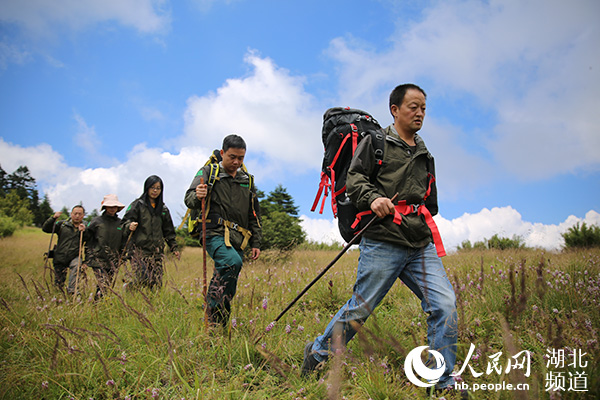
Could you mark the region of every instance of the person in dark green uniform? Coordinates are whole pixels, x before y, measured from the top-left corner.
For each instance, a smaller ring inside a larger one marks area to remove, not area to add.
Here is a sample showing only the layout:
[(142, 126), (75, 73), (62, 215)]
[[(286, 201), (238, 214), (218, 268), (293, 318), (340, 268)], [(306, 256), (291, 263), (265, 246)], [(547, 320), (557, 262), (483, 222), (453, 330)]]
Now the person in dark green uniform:
[(72, 208), (70, 218), (66, 220), (57, 220), (63, 213), (59, 211), (45, 221), (41, 229), (47, 233), (57, 233), (58, 239), (54, 254), (53, 264), (54, 270), (54, 283), (62, 292), (67, 276), (67, 271), (69, 271), (69, 279), (67, 289), (67, 294), (74, 294), (76, 289), (77, 276), (80, 271), (81, 263), (79, 259), (80, 243), (83, 246), (81, 234), (85, 229), (84, 219), (85, 211), (82, 205), (77, 205)]
[(131, 249), (127, 249), (136, 278), (136, 284), (150, 288), (162, 287), (164, 248), (166, 243), (174, 255), (179, 259), (180, 255), (176, 241), (176, 233), (169, 210), (163, 201), (163, 195), (164, 185), (162, 179), (155, 174), (146, 179), (144, 186), (144, 193), (130, 204), (123, 218), (122, 226), (127, 235), (132, 231), (131, 242)]
[(125, 206), (119, 202), (117, 195), (113, 194), (104, 196), (101, 206), (102, 215), (96, 217), (88, 224), (85, 235), (86, 241), (86, 265), (94, 270), (98, 283), (96, 291), (95, 298), (101, 297), (111, 285), (115, 274), (118, 270), (118, 265), (121, 260), (121, 253), (124, 242), (121, 225), (121, 220), (117, 215)]
[(210, 323), (227, 325), (231, 311), (231, 302), (236, 292), (238, 277), (243, 264), (244, 249), (249, 245), (251, 250), (251, 259), (255, 260), (259, 257), (262, 235), (258, 203), (253, 178), (242, 166), (246, 151), (246, 143), (240, 136), (233, 134), (224, 138), (220, 154), (222, 159), (216, 171), (212, 168), (216, 176), (210, 188), (208, 184), (212, 166), (208, 165), (198, 171), (185, 195), (184, 201), (188, 208), (195, 210), (201, 210), (202, 199), (207, 199), (206, 212), (207, 212), (206, 249), (216, 265), (207, 293), (207, 312)]

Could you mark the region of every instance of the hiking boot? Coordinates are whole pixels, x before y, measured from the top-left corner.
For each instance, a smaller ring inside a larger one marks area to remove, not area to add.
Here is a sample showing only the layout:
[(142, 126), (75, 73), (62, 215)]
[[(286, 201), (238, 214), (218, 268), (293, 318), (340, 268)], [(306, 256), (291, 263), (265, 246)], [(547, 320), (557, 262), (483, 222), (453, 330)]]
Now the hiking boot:
[(306, 376), (318, 368), (321, 363), (314, 356), (312, 351), (313, 341), (306, 344), (304, 351), (303, 362), (301, 370), (301, 376)]

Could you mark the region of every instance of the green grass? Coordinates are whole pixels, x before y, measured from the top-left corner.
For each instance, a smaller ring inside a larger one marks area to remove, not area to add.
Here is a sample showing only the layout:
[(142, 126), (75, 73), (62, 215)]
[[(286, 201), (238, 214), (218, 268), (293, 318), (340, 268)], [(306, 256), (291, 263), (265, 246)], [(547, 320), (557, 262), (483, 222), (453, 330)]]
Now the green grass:
[[(68, 297), (52, 288), (48, 271), (45, 275), (42, 254), (47, 250), (49, 235), (30, 227), (0, 241), (0, 398), (5, 399), (324, 399), (427, 399), (424, 390), (409, 383), (404, 372), (404, 355), (417, 346), (426, 345), (426, 319), (415, 296), (402, 283), (397, 283), (343, 355), (332, 357), (320, 377), (301, 378), (299, 372), (304, 344), (322, 332), (332, 315), (349, 298), (354, 282), (358, 251), (350, 251), (267, 333), (265, 328), (279, 313), (337, 254), (337, 250), (303, 249), (281, 259), (272, 253), (244, 265), (233, 304), (232, 327), (227, 331), (205, 329), (203, 318), (202, 273), (202, 248), (185, 248), (180, 262), (168, 258), (163, 288), (155, 293), (124, 288), (120, 273), (114, 293), (95, 303), (89, 296), (97, 282), (89, 270), (79, 299)], [(470, 251), (444, 257), (444, 263), (458, 296), (460, 338), (457, 369), (461, 367), (472, 342), (482, 356), (468, 364), (483, 375), (477, 379), (467, 372), (462, 377), (468, 383), (528, 382), (529, 392), (474, 392), (472, 398), (493, 399), (532, 398), (594, 399), (599, 394), (598, 347), (600, 283), (600, 251), (553, 253), (537, 251)], [(563, 373), (585, 373), (588, 392), (563, 391), (559, 393), (546, 392), (547, 348), (583, 350), (587, 368), (564, 367)], [(500, 363), (505, 366), (509, 357), (524, 349), (532, 352), (531, 376), (524, 379), (521, 371), (485, 374), (491, 355), (501, 351)]]

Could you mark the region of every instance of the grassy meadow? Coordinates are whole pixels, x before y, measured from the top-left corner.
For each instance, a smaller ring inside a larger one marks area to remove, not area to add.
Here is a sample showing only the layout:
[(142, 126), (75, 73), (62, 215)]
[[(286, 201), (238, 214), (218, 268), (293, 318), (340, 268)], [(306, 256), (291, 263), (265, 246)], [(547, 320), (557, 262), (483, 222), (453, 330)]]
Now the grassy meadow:
[[(75, 299), (53, 289), (43, 258), (50, 236), (38, 229), (26, 228), (0, 241), (0, 399), (426, 399), (425, 390), (410, 383), (404, 371), (404, 358), (411, 349), (426, 344), (426, 318), (416, 297), (399, 281), (344, 353), (331, 357), (321, 374), (300, 378), (303, 345), (323, 331), (331, 316), (349, 299), (354, 282), (358, 251), (349, 251), (272, 329), (269, 325), (286, 305), (334, 258), (338, 251), (299, 250), (284, 258), (265, 252), (259, 261), (244, 263), (233, 305), (231, 325), (227, 330), (205, 328), (203, 320), (202, 249), (185, 247), (181, 260), (166, 259), (163, 289), (153, 292), (124, 288), (121, 272), (113, 293), (94, 303), (92, 294), (96, 281), (90, 270), (81, 285), (82, 295)], [(490, 390), (471, 391), (471, 399), (596, 399), (600, 394), (599, 347), (600, 250), (554, 253), (530, 250), (512, 251), (472, 251), (446, 256), (443, 261), (458, 296), (459, 342), (457, 370), (463, 367), (472, 343), (476, 347), (462, 376), (463, 384), (529, 384), (528, 391)], [(530, 352), (530, 373), (528, 378), (515, 362), (522, 349)], [(208, 260), (209, 280), (212, 273), (212, 262)]]

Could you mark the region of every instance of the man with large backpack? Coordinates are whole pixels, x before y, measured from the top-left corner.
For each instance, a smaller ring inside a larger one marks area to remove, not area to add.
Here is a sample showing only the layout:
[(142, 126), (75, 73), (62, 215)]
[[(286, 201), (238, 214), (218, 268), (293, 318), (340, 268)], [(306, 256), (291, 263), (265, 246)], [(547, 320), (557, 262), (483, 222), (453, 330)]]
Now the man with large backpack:
[[(360, 243), (360, 256), (357, 269), (357, 277), (352, 298), (340, 309), (327, 326), (324, 333), (305, 347), (302, 374), (306, 375), (327, 359), (330, 351), (335, 352), (338, 346), (345, 346), (356, 333), (355, 327), (363, 324), (398, 279), (405, 283), (421, 301), (422, 308), (427, 314), (429, 348), (441, 353), (445, 361), (445, 370), (436, 385), (439, 390), (455, 386), (451, 375), (456, 359), (457, 325), (456, 298), (440, 257), (445, 254), (432, 218), (438, 211), (433, 158), (427, 149), (423, 140), (417, 133), (422, 127), (425, 115), (426, 93), (414, 84), (404, 84), (395, 88), (390, 95), (390, 110), (395, 122), (382, 131), (384, 140), (383, 157), (376, 150), (379, 146), (374, 144), (376, 135), (365, 135), (356, 148), (346, 178), (347, 195), (362, 215), (372, 213), (381, 220), (366, 231)], [(398, 204), (394, 204), (391, 198), (398, 194)]]
[[(217, 163), (209, 163), (198, 171), (185, 195), (184, 201), (187, 207), (193, 210), (201, 210), (203, 200), (205, 201), (206, 241), (203, 245), (215, 264), (215, 270), (207, 292), (207, 315), (210, 323), (227, 325), (231, 309), (231, 301), (236, 292), (238, 277), (242, 267), (245, 247), (250, 246), (252, 260), (258, 259), (260, 252), (260, 245), (262, 236), (257, 196), (253, 178), (243, 166), (246, 149), (246, 143), (240, 136), (232, 134), (224, 138), (222, 148), (219, 153), (221, 160)], [(201, 214), (195, 211), (195, 215)]]

